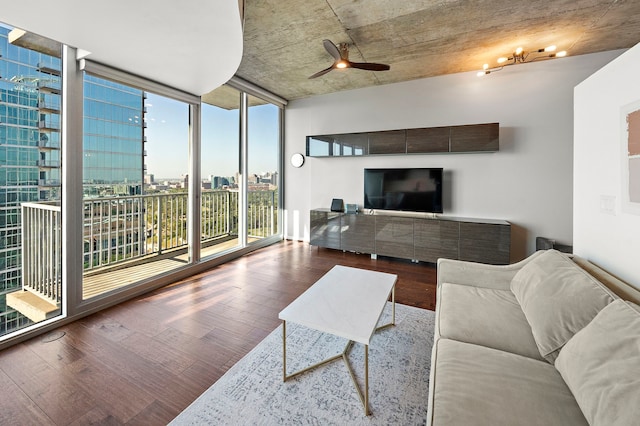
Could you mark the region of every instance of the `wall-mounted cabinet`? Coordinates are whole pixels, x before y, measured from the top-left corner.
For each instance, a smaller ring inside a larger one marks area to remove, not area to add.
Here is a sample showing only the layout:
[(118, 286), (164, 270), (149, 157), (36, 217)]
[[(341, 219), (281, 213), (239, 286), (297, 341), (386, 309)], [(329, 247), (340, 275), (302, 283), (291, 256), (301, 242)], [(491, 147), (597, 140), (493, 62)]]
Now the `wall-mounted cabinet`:
[(494, 123), (441, 127), (405, 129), (384, 131), (342, 134), (307, 136), (306, 143), (306, 155), (312, 157), (334, 157), (376, 155), (405, 154), (450, 153), (477, 152), (494, 152), (499, 150), (499, 123)]
[(348, 251), (437, 263), (438, 258), (456, 259), (493, 264), (508, 264), (510, 260), (510, 225), (508, 221), (499, 220), (446, 217), (430, 218), (384, 215), (349, 214), (332, 212), (327, 209), (315, 209), (310, 212), (311, 225), (310, 240), (311, 245)]

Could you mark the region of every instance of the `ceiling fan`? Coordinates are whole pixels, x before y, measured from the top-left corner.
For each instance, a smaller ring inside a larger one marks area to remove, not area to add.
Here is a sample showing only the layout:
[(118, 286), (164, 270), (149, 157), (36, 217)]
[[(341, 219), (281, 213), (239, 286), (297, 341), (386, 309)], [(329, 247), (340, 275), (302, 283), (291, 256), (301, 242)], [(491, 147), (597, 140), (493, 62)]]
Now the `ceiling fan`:
[(389, 70), (390, 66), (386, 64), (359, 62), (351, 62), (348, 58), (348, 43), (341, 43), (337, 46), (329, 40), (323, 40), (323, 44), (328, 53), (335, 59), (334, 63), (329, 67), (310, 76), (309, 79), (319, 77), (334, 69), (356, 68), (365, 70), (376, 71), (382, 71)]

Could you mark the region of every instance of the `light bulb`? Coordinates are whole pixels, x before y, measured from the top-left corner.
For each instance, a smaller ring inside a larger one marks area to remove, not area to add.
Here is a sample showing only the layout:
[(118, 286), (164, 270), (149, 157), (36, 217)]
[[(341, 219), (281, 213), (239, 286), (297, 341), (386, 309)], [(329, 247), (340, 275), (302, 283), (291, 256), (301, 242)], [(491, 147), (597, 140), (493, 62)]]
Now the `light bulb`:
[(556, 57), (565, 57), (567, 53), (566, 51), (560, 51), (555, 54)]
[(544, 50), (544, 52), (552, 52), (556, 50), (556, 46), (554, 45), (553, 45), (546, 47)]
[(336, 68), (343, 69), (347, 67), (347, 64), (343, 61), (341, 61), (336, 64)]
[(483, 66), (483, 69), (486, 70), (489, 68), (489, 65), (485, 63)]
[(489, 69), (484, 71), (478, 71), (477, 74), (478, 77), (481, 77), (485, 75), (490, 73)]
[(523, 48), (522, 47), (518, 47), (515, 52), (516, 55), (520, 55), (523, 51)]
[(508, 59), (505, 57), (501, 57), (497, 59), (497, 62), (500, 64), (506, 62)]

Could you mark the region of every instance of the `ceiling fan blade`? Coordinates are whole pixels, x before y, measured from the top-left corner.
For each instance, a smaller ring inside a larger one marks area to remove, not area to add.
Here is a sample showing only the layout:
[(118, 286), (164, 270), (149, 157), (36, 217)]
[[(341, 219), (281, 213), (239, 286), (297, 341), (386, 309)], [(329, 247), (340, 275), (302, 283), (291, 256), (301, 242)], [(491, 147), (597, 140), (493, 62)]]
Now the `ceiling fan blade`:
[(341, 59), (340, 51), (334, 43), (327, 39), (323, 39), (323, 44), (326, 50), (334, 59), (339, 60)]
[(350, 62), (350, 67), (355, 68), (366, 70), (375, 71), (385, 71), (390, 69), (390, 66), (386, 64), (372, 63), (371, 63)]
[(327, 68), (316, 73), (307, 78), (310, 79), (311, 79), (319, 77), (327, 73), (333, 69), (333, 64), (331, 67)]

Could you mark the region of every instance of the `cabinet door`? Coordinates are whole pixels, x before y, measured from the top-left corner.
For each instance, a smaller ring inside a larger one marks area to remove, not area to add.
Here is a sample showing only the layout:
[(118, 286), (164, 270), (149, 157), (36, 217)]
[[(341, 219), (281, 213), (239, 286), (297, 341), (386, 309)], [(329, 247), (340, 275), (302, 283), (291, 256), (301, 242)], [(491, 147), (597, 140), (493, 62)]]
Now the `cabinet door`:
[(369, 133), (369, 154), (406, 154), (406, 137), (405, 130), (394, 130), (390, 131), (373, 132)]
[(406, 133), (407, 145), (407, 153), (426, 153), (449, 152), (450, 127), (436, 127), (434, 128), (429, 128), (407, 129)]
[[(368, 155), (368, 133), (356, 133), (354, 134), (342, 134), (334, 135), (335, 146), (334, 150), (334, 156), (340, 155), (341, 156), (357, 156)], [(335, 151), (339, 149), (339, 153), (335, 152)]]
[(375, 221), (375, 253), (379, 255), (391, 256), (399, 258), (412, 259), (414, 255), (413, 232), (413, 218), (397, 217), (378, 215)]
[(460, 260), (494, 264), (508, 264), (510, 260), (510, 225), (482, 223), (460, 222)]
[(332, 135), (321, 135), (319, 136), (307, 136), (306, 141), (306, 155), (309, 157), (318, 157), (333, 156), (333, 149), (334, 143)]
[(495, 151), (499, 150), (499, 123), (490, 123), (488, 124), (467, 125), (451, 127), (451, 152), (470, 152)]
[(319, 247), (323, 247), (337, 249), (341, 249), (341, 240), (340, 236), (341, 232), (341, 213), (318, 210), (310, 210), (310, 245), (314, 245)]
[(413, 259), (434, 263), (440, 258), (458, 259), (459, 255), (459, 222), (434, 219), (415, 219), (414, 224), (415, 255)]
[(357, 214), (344, 214), (341, 219), (342, 230), (341, 239), (342, 250), (344, 250), (370, 254), (374, 252), (375, 246), (374, 242), (375, 228), (375, 217), (371, 215)]

